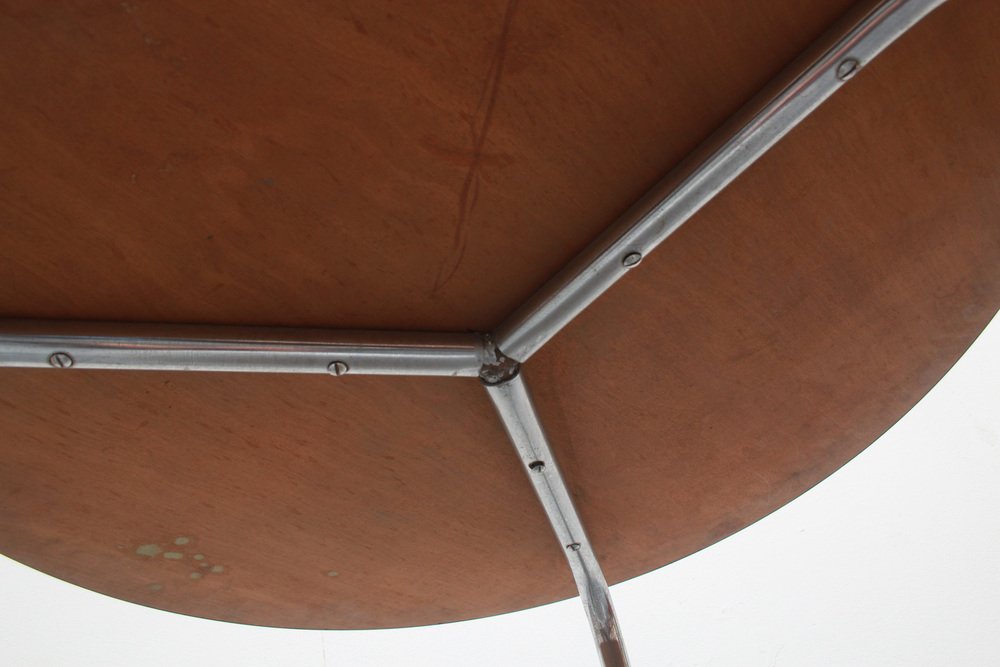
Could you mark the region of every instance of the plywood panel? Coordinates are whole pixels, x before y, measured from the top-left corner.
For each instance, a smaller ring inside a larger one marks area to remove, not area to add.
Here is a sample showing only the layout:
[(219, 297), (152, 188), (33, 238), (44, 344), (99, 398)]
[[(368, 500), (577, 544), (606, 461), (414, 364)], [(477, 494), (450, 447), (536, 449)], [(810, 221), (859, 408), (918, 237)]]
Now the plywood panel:
[[(344, 6), (199, 3), (6, 3), (0, 22), (0, 217), (0, 314), (11, 316), (422, 329), (486, 329), (494, 325), (831, 22), (847, 3), (725, 2), (647, 6), (421, 5), (401, 3)], [(720, 539), (793, 498), (843, 464), (904, 413), (956, 359), (1000, 305), (1000, 137), (994, 128), (1000, 113), (1000, 5), (974, 0), (942, 8), (878, 60), (537, 355), (524, 369), (610, 580), (646, 572)], [(471, 380), (58, 372), (0, 370), (0, 551), (46, 572), (123, 599), (210, 618), (293, 627), (358, 628), (434, 623), (521, 609), (574, 594), (564, 560), (482, 390)]]
[(1000, 6), (987, 2), (952, 3), (932, 16), (828, 102), (531, 360), (538, 405), (556, 440), (600, 557), (613, 582), (632, 577), (710, 545), (786, 503), (840, 467), (899, 419), (947, 371), (1000, 307), (1000, 133), (1000, 49), (992, 35), (1000, 24)]
[(55, 378), (53, 373), (7, 369), (0, 385), (3, 464), (0, 468), (0, 542), (6, 555), (82, 586), (158, 608), (239, 622), (294, 627), (373, 627), (437, 622), (515, 608), (536, 597), (535, 567), (557, 575), (543, 590), (565, 594), (572, 586), (547, 524), (475, 380), (272, 376), (81, 371)]
[(571, 8), (533, 3), (305, 3), (93, 0), (73, 3), (7, 2), (0, 24), (0, 126), (0, 247), (0, 309), (6, 316), (357, 328), (487, 330), (828, 25), (849, 2), (754, 2), (738, 10), (722, 0), (652, 6), (584, 3)]

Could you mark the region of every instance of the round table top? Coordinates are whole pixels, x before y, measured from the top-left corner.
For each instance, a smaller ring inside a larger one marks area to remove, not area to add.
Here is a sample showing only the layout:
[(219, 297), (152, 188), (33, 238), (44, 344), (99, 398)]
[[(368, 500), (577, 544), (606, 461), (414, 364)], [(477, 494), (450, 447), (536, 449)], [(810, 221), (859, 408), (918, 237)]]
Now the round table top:
[[(849, 8), (848, 0), (796, 1), (543, 4), (381, 2), (287, 7), (261, 1), (20, 3), (0, 18), (0, 316), (9, 317), (446, 331), (491, 329)], [(536, 355), (525, 368), (541, 416), (610, 582), (632, 578), (718, 541), (790, 501), (847, 462), (903, 415), (957, 359), (1000, 306), (1000, 3), (970, 0), (941, 7), (885, 52)], [(485, 393), (471, 379), (310, 376), (0, 369), (0, 552), (67, 581), (132, 602), (207, 618), (284, 627), (367, 628), (437, 623), (523, 609), (576, 594), (563, 555)]]

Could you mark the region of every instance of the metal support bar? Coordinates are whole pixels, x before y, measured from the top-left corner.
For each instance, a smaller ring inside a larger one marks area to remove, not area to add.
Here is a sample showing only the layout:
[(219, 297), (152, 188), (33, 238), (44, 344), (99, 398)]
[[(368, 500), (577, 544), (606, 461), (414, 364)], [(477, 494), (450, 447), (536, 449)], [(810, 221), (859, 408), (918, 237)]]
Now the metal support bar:
[(332, 331), (315, 329), (249, 328), (157, 324), (153, 325), (20, 320), (0, 320), (0, 367), (40, 367), (135, 370), (249, 372), (268, 373), (451, 376), (477, 376), (488, 359), (483, 338), (476, 334)]
[(603, 667), (626, 667), (628, 662), (606, 580), (558, 466), (534, 407), (522, 376), (518, 373), (511, 378), (499, 384), (484, 383), (537, 494), (568, 561), (588, 617)]
[(683, 224), (871, 60), (945, 0), (884, 0), (847, 29), (817, 42), (798, 62), (808, 62), (803, 66), (793, 65), (629, 210), (623, 216), (503, 322), (495, 332), (496, 344), (507, 355), (523, 363), (597, 298)]

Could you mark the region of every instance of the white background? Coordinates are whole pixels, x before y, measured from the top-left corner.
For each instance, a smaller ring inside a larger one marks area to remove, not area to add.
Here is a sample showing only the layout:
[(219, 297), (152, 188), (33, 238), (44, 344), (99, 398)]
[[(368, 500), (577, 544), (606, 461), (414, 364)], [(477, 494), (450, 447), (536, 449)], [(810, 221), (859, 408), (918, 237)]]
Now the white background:
[[(698, 665), (775, 667), (780, 665), (921, 666), (1000, 665), (1000, 317), (938, 386), (895, 427), (847, 466), (791, 504), (723, 542), (658, 571), (612, 588), (633, 666)], [(193, 619), (136, 606), (82, 590), (0, 557), (0, 665), (203, 666), (458, 665), (597, 666), (596, 655), (578, 599), (485, 620), (409, 630), (342, 632), (272, 630)]]

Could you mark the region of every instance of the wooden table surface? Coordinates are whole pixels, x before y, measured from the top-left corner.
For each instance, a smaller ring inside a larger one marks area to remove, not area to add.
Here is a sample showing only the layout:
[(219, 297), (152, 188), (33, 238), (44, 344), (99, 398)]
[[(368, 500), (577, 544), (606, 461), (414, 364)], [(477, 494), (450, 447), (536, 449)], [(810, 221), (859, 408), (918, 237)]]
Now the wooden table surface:
[[(448, 331), (491, 329), (849, 8), (848, 0), (624, 3), (310, 3), (80, 0), (66, 3), (0, 2), (0, 317)], [(948, 2), (883, 54), (534, 357), (524, 372), (610, 582), (642, 574), (712, 544), (788, 502), (844, 464), (904, 414), (952, 365), (1000, 307), (1000, 4), (991, 0)], [(484, 392), (475, 380), (0, 369), (0, 553), (73, 583), (136, 603), (209, 618), (285, 627), (366, 628), (438, 623), (522, 609), (576, 594), (564, 558)]]

